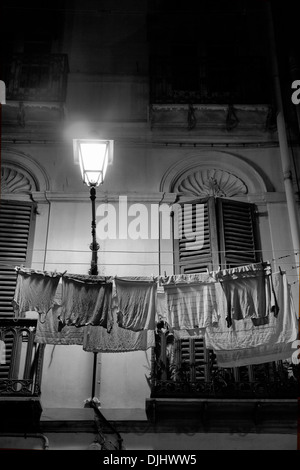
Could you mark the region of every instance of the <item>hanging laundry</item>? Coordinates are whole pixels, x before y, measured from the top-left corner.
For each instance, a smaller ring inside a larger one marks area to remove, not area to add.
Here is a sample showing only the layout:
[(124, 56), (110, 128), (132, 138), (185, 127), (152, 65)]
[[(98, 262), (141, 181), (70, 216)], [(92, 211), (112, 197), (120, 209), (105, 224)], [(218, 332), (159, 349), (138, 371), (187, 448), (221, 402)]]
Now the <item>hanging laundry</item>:
[(57, 272), (41, 271), (23, 267), (16, 267), (17, 275), (16, 286), (12, 303), (16, 318), (25, 318), (25, 312), (31, 311), (35, 311), (41, 314), (46, 314), (53, 305), (53, 302), (56, 290), (62, 274)]
[[(270, 294), (271, 290), (270, 285), (270, 278), (271, 270), (269, 265), (265, 266), (261, 263), (227, 269), (215, 273), (216, 280), (220, 281), (226, 297), (227, 305), (227, 316), (226, 318), (228, 327), (232, 326), (232, 320), (240, 320), (244, 318), (249, 317), (260, 319), (267, 317), (270, 312), (269, 307)], [(263, 323), (268, 320), (256, 320), (256, 323)]]
[[(239, 320), (232, 319), (232, 328), (227, 327), (225, 315), (221, 316), (219, 325), (207, 327), (205, 333), (205, 344), (208, 349), (213, 349), (217, 358), (217, 362), (220, 367), (234, 367), (244, 365), (255, 364), (290, 358), (292, 354), (292, 343), (297, 339), (298, 333), (298, 321), (295, 308), (291, 296), (291, 290), (288, 284), (286, 274), (272, 273), (273, 293), (270, 308), (274, 306), (276, 300), (276, 307), (270, 315), (268, 323), (262, 324), (255, 326), (250, 316)], [(224, 294), (223, 301), (225, 307), (226, 304), (226, 298)]]
[(167, 306), (167, 313), (168, 317), (167, 321), (174, 330), (192, 330), (196, 328), (204, 328), (214, 323), (218, 323), (218, 313), (216, 293), (216, 280), (209, 274), (201, 273), (203, 274), (181, 275), (175, 275), (164, 278), (161, 281), (165, 291)]
[(62, 291), (62, 286), (60, 282), (57, 288), (52, 308), (44, 315), (40, 315), (37, 322), (35, 341), (37, 343), (60, 345), (83, 345), (83, 335), (85, 327), (67, 326), (62, 327), (60, 320), (61, 313)]
[(150, 348), (155, 346), (155, 335), (154, 330), (148, 330), (134, 331), (123, 328), (114, 323), (110, 332), (109, 332), (104, 328), (100, 326), (95, 326), (89, 325), (84, 328), (83, 349), (88, 352), (94, 352), (111, 353), (118, 352), (141, 351), (145, 351)]
[(140, 277), (127, 277), (125, 278), (115, 277), (115, 294), (117, 305), (117, 322), (119, 327), (133, 331), (150, 330), (155, 330), (156, 299), (157, 284), (154, 278)]
[(174, 338), (177, 340), (186, 339), (197, 338), (204, 338), (205, 336), (205, 334), (206, 328), (193, 328), (195, 329), (181, 330), (172, 330), (174, 335)]
[(90, 324), (101, 326), (110, 329), (112, 325), (111, 307), (112, 293), (112, 282), (110, 277), (106, 277), (74, 274), (67, 274), (62, 277), (62, 301), (60, 319), (61, 323), (68, 326), (73, 325), (78, 327)]

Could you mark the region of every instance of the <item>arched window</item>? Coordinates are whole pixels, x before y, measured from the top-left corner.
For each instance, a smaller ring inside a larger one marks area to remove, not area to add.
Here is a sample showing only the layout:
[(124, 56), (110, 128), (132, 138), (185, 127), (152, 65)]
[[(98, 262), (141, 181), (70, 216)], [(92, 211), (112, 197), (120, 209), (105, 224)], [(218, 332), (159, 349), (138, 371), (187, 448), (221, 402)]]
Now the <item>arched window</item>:
[[(260, 243), (257, 222), (257, 212), (255, 204), (247, 202), (248, 188), (247, 184), (232, 172), (217, 167), (201, 169), (201, 167), (175, 180), (173, 190), (178, 196), (173, 218), (173, 233), (178, 233), (178, 238), (174, 239), (174, 274), (189, 274), (247, 265), (261, 261)], [(232, 396), (243, 396), (242, 390), (251, 395), (255, 383), (263, 383), (265, 377), (269, 377), (271, 381), (283, 371), (281, 362), (238, 367), (227, 369), (219, 369), (215, 361), (213, 351), (206, 349), (204, 338), (182, 335), (179, 331), (175, 334), (164, 324), (158, 326), (156, 350), (154, 354), (154, 374), (158, 379), (152, 389), (152, 397), (164, 396), (170, 390), (170, 396), (201, 396), (210, 393), (212, 384), (217, 387), (224, 385), (227, 391), (231, 390)]]
[[(30, 199), (31, 192), (37, 190), (32, 178), (26, 172), (14, 165), (4, 164), (1, 169), (1, 189), (0, 212), (0, 279), (1, 283), (0, 296), (0, 324), (13, 318), (14, 314), (12, 303), (16, 284), (17, 274), (14, 268), (19, 265), (30, 266), (31, 261), (35, 221), (35, 216), (36, 204)], [(27, 341), (26, 332), (20, 336), (21, 342), (16, 339), (16, 334), (5, 327), (0, 333), (0, 347), (1, 351), (0, 364), (0, 381), (17, 377), (21, 359), (22, 343)]]
[(30, 192), (36, 190), (30, 177), (25, 172), (19, 171), (12, 166), (3, 165), (1, 169), (1, 189), (0, 212), (0, 273), (1, 283), (3, 287), (0, 292), (0, 318), (11, 318), (13, 315), (13, 310), (11, 302), (14, 293), (16, 278), (16, 274), (14, 267), (21, 264), (29, 267), (32, 254), (36, 204), (29, 199)]

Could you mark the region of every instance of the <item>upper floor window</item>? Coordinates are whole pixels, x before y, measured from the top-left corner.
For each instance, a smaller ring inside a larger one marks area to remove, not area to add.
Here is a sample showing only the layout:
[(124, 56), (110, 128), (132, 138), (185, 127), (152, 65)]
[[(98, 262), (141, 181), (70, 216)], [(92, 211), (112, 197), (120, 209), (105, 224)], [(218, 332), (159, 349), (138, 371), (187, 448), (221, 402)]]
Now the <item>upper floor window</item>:
[[(180, 2), (177, 7), (169, 6), (169, 2), (154, 1), (150, 2), (148, 21), (148, 32), (150, 59), (150, 98), (151, 104), (183, 103), (188, 104), (214, 103), (223, 104), (266, 104), (270, 103), (269, 88), (270, 78), (268, 74), (268, 38), (264, 22), (263, 5), (253, 7), (251, 2), (201, 2), (190, 1)], [(256, 33), (252, 35), (254, 24)]]

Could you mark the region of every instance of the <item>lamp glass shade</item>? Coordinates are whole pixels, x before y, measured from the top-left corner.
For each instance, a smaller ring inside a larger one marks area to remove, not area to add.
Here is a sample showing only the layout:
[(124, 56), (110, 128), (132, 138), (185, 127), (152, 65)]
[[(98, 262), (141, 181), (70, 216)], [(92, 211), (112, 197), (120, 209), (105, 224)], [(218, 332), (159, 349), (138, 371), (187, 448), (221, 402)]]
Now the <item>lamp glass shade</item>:
[(109, 141), (99, 140), (89, 140), (85, 139), (81, 140), (74, 140), (74, 152), (80, 166), (83, 182), (89, 186), (97, 186), (103, 183), (108, 165), (109, 145)]

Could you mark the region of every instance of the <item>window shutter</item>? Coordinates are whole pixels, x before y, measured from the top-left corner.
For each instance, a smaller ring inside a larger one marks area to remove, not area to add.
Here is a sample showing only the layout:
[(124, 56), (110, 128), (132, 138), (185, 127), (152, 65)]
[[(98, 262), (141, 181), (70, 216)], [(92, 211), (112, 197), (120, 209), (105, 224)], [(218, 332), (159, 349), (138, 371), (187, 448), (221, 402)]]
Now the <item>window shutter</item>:
[(34, 207), (34, 203), (26, 202), (3, 201), (3, 199), (0, 203), (0, 278), (1, 282), (0, 297), (0, 318), (9, 318), (13, 316), (13, 311), (11, 303), (14, 293), (16, 282), (16, 273), (13, 267), (20, 264), (26, 265), (29, 261), (31, 255), (33, 224), (32, 225)]
[(184, 338), (179, 340), (180, 342), (180, 363), (181, 373), (187, 380), (192, 382), (199, 381), (208, 381), (208, 369), (207, 365), (208, 361), (207, 351), (204, 344), (204, 340), (201, 338)]
[[(25, 265), (30, 263), (33, 234), (33, 219), (35, 204), (28, 202), (18, 202), (1, 200), (0, 203), (0, 324), (2, 319), (6, 319), (13, 318), (14, 314), (12, 304), (16, 283), (17, 275), (14, 267), (21, 264)], [(2, 353), (0, 361), (0, 380), (8, 378), (14, 339), (12, 333), (8, 333), (5, 338), (5, 345), (1, 344), (2, 349)], [(5, 359), (2, 358), (5, 353)]]
[(188, 274), (204, 272), (208, 269), (213, 269), (214, 260), (217, 255), (217, 250), (216, 246), (217, 242), (216, 233), (213, 227), (215, 226), (215, 211), (212, 199), (205, 202), (195, 201), (181, 205), (181, 210), (178, 210), (178, 215), (176, 223), (178, 223), (178, 240), (174, 240), (175, 256), (175, 272), (178, 274)]
[(220, 262), (222, 267), (227, 268), (255, 263), (258, 261), (259, 254), (257, 250), (257, 242), (255, 218), (255, 208), (254, 204), (219, 198), (217, 201), (217, 209), (219, 229)]
[[(174, 239), (175, 259), (175, 273), (199, 273), (207, 270), (217, 270), (219, 266), (228, 268), (258, 262), (258, 238), (256, 233), (255, 214), (255, 206), (249, 203), (220, 198), (209, 197), (205, 202), (198, 200), (184, 206), (184, 218), (179, 210), (177, 220), (179, 228), (179, 235), (177, 245)], [(212, 351), (206, 349), (203, 338), (186, 338), (178, 340), (178, 368), (181, 372), (183, 380), (193, 381), (209, 381), (218, 368), (212, 357)], [(200, 211), (200, 219), (197, 220), (196, 204), (202, 204), (203, 212)], [(241, 371), (236, 367), (233, 372), (237, 380), (241, 380)], [(246, 371), (250, 381), (253, 377), (253, 369), (250, 365)], [(187, 230), (189, 241), (185, 236), (185, 228)], [(189, 237), (194, 232), (194, 238)], [(210, 363), (211, 371), (208, 365)]]

